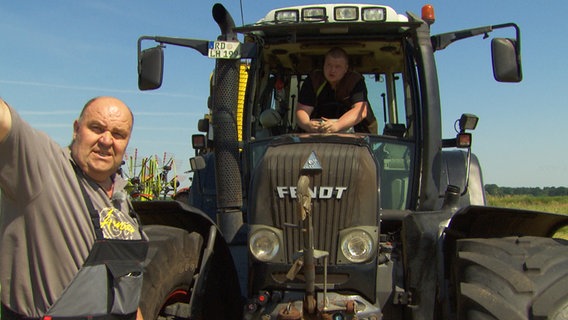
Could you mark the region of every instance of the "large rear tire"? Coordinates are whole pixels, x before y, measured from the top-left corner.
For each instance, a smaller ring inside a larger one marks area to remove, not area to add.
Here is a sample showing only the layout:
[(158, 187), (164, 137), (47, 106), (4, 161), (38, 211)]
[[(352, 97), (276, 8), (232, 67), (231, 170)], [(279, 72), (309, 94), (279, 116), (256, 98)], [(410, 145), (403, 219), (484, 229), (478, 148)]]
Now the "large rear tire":
[(555, 320), (568, 319), (568, 247), (566, 241), (539, 237), (508, 237), (506, 238), (478, 239), (463, 239), (457, 241), (457, 263), (454, 267), (454, 278), (457, 284), (457, 319), (551, 319)]
[(160, 225), (148, 225), (143, 228), (149, 239), (149, 247), (144, 274), (144, 279), (140, 303), (140, 308), (145, 319), (166, 319), (162, 314), (167, 306), (176, 303), (189, 304), (193, 278), (199, 263), (203, 246), (203, 239), (201, 235), (195, 232), (189, 233), (185, 230), (173, 227)]

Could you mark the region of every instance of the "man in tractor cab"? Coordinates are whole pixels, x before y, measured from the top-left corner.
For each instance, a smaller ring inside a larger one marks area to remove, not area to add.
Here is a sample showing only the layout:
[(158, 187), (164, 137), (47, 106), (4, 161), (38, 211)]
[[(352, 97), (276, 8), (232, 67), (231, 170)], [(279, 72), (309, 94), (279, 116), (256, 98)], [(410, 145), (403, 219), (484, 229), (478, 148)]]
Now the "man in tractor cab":
[(323, 70), (316, 70), (310, 73), (304, 82), (300, 91), (296, 113), (296, 120), (300, 129), (312, 133), (319, 132), (323, 133), (344, 132), (353, 128), (355, 132), (377, 133), (377, 123), (367, 98), (367, 90), (364, 79), (360, 74), (349, 69), (349, 57), (345, 50), (335, 46), (325, 54)]
[(117, 173), (130, 138), (133, 124), (133, 112), (121, 101), (113, 97), (97, 97), (86, 103), (78, 119), (74, 121), (72, 142), (69, 147), (62, 147), (45, 134), (34, 129), (20, 117), (16, 111), (0, 98), (0, 187), (2, 194), (0, 205), (0, 248), (1, 318), (5, 320), (20, 319), (136, 319), (141, 291), (143, 264), (146, 257), (148, 242), (123, 188), (127, 184)]

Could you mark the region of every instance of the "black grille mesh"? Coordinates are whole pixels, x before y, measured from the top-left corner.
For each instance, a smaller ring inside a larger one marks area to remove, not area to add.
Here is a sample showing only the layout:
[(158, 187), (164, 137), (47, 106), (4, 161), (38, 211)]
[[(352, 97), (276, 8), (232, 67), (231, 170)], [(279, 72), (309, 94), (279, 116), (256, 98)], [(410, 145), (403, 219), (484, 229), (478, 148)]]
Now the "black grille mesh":
[[(325, 143), (309, 144), (298, 143), (269, 148), (257, 173), (256, 181), (259, 187), (253, 210), (258, 211), (252, 216), (258, 219), (255, 223), (270, 224), (284, 230), (284, 237), (287, 263), (293, 262), (293, 257), (303, 246), (302, 222), (299, 218), (297, 200), (286, 195), (282, 198), (278, 196), (277, 187), (297, 186), (300, 170), (310, 154), (314, 150), (324, 171), (310, 178), (310, 186), (312, 190), (322, 187), (347, 187), (341, 199), (318, 199), (312, 199), (315, 249), (329, 251), (331, 265), (335, 264), (338, 242), (338, 232), (345, 228), (357, 225), (373, 225), (377, 223), (377, 186), (376, 167), (368, 149), (359, 145)], [(270, 211), (272, 219), (266, 219), (261, 216), (267, 214), (266, 210)]]
[(236, 119), (235, 111), (237, 103), (238, 93), (238, 79), (239, 72), (237, 63), (232, 60), (225, 61), (217, 61), (215, 75), (215, 93), (213, 97), (213, 121), (216, 155), (216, 166), (217, 206), (219, 209), (230, 208), (240, 208), (242, 204), (242, 190), (239, 167), (239, 156)]

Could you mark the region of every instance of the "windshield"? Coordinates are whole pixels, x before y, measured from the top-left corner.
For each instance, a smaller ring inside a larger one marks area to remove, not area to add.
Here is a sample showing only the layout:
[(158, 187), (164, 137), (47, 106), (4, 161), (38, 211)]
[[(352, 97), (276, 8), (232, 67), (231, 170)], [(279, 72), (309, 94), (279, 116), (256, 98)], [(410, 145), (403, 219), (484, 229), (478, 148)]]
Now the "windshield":
[[(413, 122), (417, 97), (413, 97), (414, 68), (407, 66), (402, 42), (377, 41), (376, 43), (365, 43), (365, 48), (376, 48), (371, 57), (367, 51), (350, 51), (350, 68), (363, 76), (367, 91), (367, 98), (378, 125), (377, 133), (369, 136), (370, 147), (376, 160), (380, 172), (381, 208), (400, 210), (409, 209), (411, 200), (408, 195), (412, 186), (414, 172), (416, 128)], [(307, 52), (277, 56), (265, 52), (265, 59), (251, 62), (248, 74), (249, 78), (248, 97), (252, 97), (251, 140), (249, 159), (252, 171), (265, 151), (271, 139), (277, 136), (301, 132), (296, 124), (295, 113), (301, 88), (311, 71), (323, 65), (324, 49), (319, 49), (321, 56)], [(283, 47), (278, 52), (276, 47), (271, 50), (277, 53), (292, 50), (288, 47)]]

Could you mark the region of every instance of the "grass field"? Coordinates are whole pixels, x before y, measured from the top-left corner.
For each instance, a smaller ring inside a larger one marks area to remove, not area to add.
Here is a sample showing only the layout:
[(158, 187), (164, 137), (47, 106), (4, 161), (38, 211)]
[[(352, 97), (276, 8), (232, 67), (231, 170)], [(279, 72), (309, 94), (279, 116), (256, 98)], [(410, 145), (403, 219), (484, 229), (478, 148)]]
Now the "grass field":
[(557, 213), (568, 214), (568, 196), (557, 196), (537, 197), (529, 195), (517, 195), (513, 196), (505, 196), (501, 197), (493, 196), (487, 196), (487, 204), (490, 206), (525, 209)]

